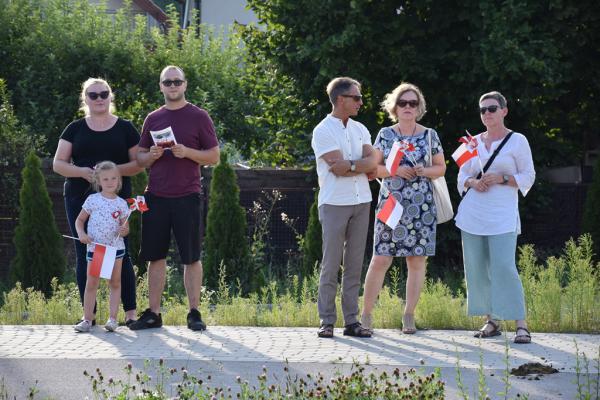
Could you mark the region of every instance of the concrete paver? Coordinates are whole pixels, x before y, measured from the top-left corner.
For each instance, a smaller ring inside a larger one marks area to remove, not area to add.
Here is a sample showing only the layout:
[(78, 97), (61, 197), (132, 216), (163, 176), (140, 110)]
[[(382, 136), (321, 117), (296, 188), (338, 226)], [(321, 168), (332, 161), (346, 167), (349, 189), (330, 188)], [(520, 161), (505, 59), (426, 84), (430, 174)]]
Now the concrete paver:
[[(143, 360), (156, 360), (161, 358), (175, 368), (183, 367), (212, 376), (215, 384), (234, 385), (236, 375), (253, 381), (263, 365), (267, 365), (275, 380), (283, 375), (282, 369), (286, 361), (291, 373), (300, 375), (319, 372), (330, 376), (338, 372), (348, 372), (354, 363), (368, 364), (368, 368), (379, 371), (395, 369), (423, 368), (426, 373), (440, 367), (448, 389), (448, 399), (459, 396), (455, 381), (458, 358), (463, 378), (470, 389), (476, 388), (478, 370), (481, 357), (492, 395), (502, 388), (501, 375), (506, 366), (505, 355), (506, 342), (504, 336), (483, 340), (473, 338), (470, 331), (420, 331), (415, 335), (404, 335), (399, 330), (378, 329), (372, 338), (364, 339), (342, 336), (341, 329), (336, 329), (334, 339), (320, 339), (316, 337), (316, 328), (276, 328), (211, 326), (203, 333), (193, 332), (184, 327), (172, 326), (142, 331), (133, 331), (121, 326), (116, 333), (107, 333), (100, 327), (95, 327), (91, 334), (74, 333), (72, 326), (0, 326), (0, 374), (13, 394), (25, 393), (27, 388), (37, 380), (41, 395), (62, 399), (79, 398), (91, 388), (82, 373), (84, 369), (107, 368), (115, 377), (124, 376), (123, 367), (128, 362), (133, 362), (136, 369), (143, 369)], [(542, 377), (540, 382), (511, 378), (515, 392), (529, 393), (531, 398), (573, 398), (577, 387), (573, 382), (576, 371), (575, 340), (580, 351), (592, 360), (599, 357), (600, 336), (533, 333), (533, 343), (526, 345), (516, 345), (510, 342), (514, 333), (509, 335), (509, 366), (513, 368), (527, 362), (539, 362), (553, 365), (561, 373)]]

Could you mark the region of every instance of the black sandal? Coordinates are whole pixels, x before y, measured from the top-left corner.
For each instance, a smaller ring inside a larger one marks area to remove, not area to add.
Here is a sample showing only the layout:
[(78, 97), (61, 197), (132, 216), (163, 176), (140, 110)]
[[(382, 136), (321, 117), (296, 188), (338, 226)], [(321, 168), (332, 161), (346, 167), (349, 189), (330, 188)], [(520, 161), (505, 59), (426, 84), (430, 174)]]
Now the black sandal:
[(355, 323), (348, 325), (346, 325), (344, 331), (343, 330), (343, 335), (348, 336), (360, 337), (367, 338), (372, 336), (372, 331), (369, 329), (362, 327), (361, 323), (359, 322), (355, 322)]
[[(526, 344), (531, 343), (531, 335), (527, 328), (521, 327), (517, 327), (516, 330), (515, 334), (516, 334), (513, 341), (517, 344)], [(523, 334), (519, 334), (519, 330), (525, 331), (527, 333)]]
[[(492, 320), (487, 320), (483, 327), (473, 335), (476, 338), (486, 338), (493, 337), (501, 335), (501, 331), (499, 325), (497, 324)], [(490, 332), (485, 329), (488, 324), (492, 326), (493, 329)]]
[(332, 338), (333, 336), (334, 330), (334, 326), (331, 324), (325, 324), (321, 325), (317, 333), (318, 337), (325, 338)]

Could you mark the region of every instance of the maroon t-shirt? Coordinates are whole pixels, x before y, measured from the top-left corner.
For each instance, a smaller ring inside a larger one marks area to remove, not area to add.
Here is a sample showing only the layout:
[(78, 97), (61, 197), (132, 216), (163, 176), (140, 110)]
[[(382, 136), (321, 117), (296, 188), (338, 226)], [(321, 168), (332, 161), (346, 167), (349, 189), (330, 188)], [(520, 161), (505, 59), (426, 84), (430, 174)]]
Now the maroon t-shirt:
[[(208, 150), (218, 145), (213, 122), (206, 111), (187, 102), (187, 105), (177, 110), (169, 110), (164, 106), (154, 111), (147, 116), (144, 122), (139, 147), (149, 149), (154, 143), (149, 131), (158, 131), (171, 127), (177, 143), (198, 150)], [(155, 195), (163, 197), (178, 197), (201, 192), (200, 169), (197, 163), (187, 158), (176, 158), (169, 150), (165, 150), (162, 156), (154, 162), (149, 171), (149, 179), (147, 191)]]

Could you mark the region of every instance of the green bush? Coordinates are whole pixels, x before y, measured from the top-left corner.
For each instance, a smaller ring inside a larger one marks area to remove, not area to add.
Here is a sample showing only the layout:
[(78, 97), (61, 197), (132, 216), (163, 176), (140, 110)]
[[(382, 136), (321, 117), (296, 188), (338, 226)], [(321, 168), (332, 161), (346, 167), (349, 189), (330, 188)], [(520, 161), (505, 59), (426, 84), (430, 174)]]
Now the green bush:
[(254, 266), (250, 260), (247, 239), (247, 226), (245, 210), (239, 204), (239, 188), (237, 184), (235, 172), (228, 162), (227, 152), (221, 152), (220, 163), (214, 168), (210, 186), (206, 233), (204, 244), (204, 253), (203, 262), (206, 283), (209, 288), (217, 288), (219, 276), (219, 268), (222, 263), (225, 269), (225, 280), (230, 285), (239, 283), (243, 292), (247, 293), (253, 288), (254, 276)]
[(10, 97), (4, 80), (0, 78), (0, 144), (0, 166), (2, 170), (0, 177), (0, 204), (8, 206), (16, 204), (18, 200), (18, 193), (20, 180), (19, 175), (23, 167), (23, 161), (30, 150), (39, 151), (43, 145), (43, 140), (41, 137), (27, 133), (27, 127), (22, 126), (16, 117), (12, 106), (10, 102)]
[(594, 243), (595, 254), (600, 258), (600, 176), (600, 157), (598, 157), (594, 170), (592, 183), (588, 190), (586, 198), (583, 220), (583, 231), (590, 233)]
[(32, 150), (25, 160), (25, 167), (22, 172), (22, 186), (20, 192), (20, 206), (19, 219), (13, 240), (15, 247), (16, 253), (11, 263), (11, 273), (13, 280), (21, 282), (24, 287), (32, 287), (48, 294), (51, 288), (50, 283), (53, 277), (61, 278), (65, 271), (66, 260), (64, 256), (62, 239), (55, 222), (52, 205), (41, 169), (41, 161)]
[(319, 220), (318, 209), (318, 189), (315, 194), (315, 198), (313, 203), (310, 208), (308, 222), (302, 249), (303, 251), (303, 276), (310, 276), (313, 271), (316, 267), (316, 264), (320, 262), (322, 258), (322, 228)]

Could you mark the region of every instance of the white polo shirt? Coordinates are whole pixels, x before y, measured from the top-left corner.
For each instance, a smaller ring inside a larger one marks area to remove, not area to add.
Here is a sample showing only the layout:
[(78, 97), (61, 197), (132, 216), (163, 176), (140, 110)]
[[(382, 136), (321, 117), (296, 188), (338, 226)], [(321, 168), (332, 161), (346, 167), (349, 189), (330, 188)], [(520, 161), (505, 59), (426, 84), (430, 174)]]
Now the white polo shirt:
[(345, 160), (358, 160), (363, 158), (363, 145), (371, 145), (371, 137), (366, 127), (362, 124), (349, 118), (345, 127), (342, 120), (329, 114), (313, 129), (312, 146), (316, 159), (318, 179), (320, 188), (318, 200), (318, 207), (324, 204), (337, 205), (354, 205), (371, 202), (372, 198), (366, 174), (361, 174), (351, 177), (339, 177), (330, 172), (328, 163), (320, 157), (323, 155), (334, 150), (339, 150)]

